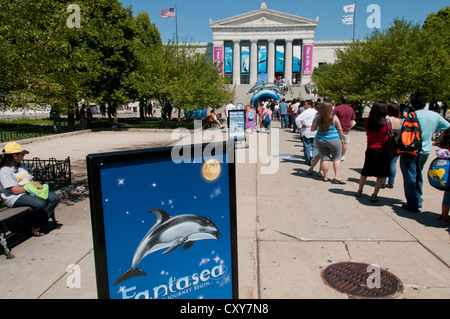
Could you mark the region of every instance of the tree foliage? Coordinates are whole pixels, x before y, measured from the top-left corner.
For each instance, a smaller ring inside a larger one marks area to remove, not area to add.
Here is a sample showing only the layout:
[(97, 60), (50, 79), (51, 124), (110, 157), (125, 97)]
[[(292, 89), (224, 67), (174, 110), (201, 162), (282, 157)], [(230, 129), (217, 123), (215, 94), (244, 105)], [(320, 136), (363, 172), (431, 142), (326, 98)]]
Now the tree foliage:
[(81, 10), (79, 27), (69, 27), (67, 22), (72, 12), (67, 11), (70, 2), (62, 0), (35, 0), (7, 1), (0, 3), (0, 97), (0, 104), (8, 106), (25, 105), (31, 102), (52, 105), (53, 109), (71, 113), (75, 101), (86, 100), (108, 105), (113, 109), (122, 104), (133, 101), (147, 102), (152, 99), (157, 99), (164, 107), (165, 113), (170, 115), (173, 107), (189, 109), (208, 106), (218, 109), (229, 97), (224, 82), (217, 69), (207, 59), (206, 55), (197, 53), (189, 45), (162, 44), (159, 32), (147, 13), (141, 12), (134, 17), (131, 7), (125, 7), (117, 0), (80, 0), (76, 2)]
[(410, 93), (419, 90), (426, 93), (431, 100), (449, 100), (450, 66), (449, 54), (450, 28), (449, 16), (450, 6), (435, 14), (431, 14), (423, 26), (413, 24), (403, 19), (396, 19), (388, 30), (384, 32), (376, 31), (364, 41), (357, 41), (344, 51), (337, 51), (337, 61), (331, 65), (324, 65), (315, 69), (313, 77), (318, 86), (320, 96), (327, 95), (337, 100), (343, 95), (347, 95), (350, 101), (357, 102), (382, 100), (402, 103), (408, 101)]
[(138, 71), (136, 75), (135, 87), (140, 96), (150, 99), (156, 99), (163, 108), (164, 118), (170, 118), (172, 113), (173, 108), (183, 109), (191, 111), (195, 109), (210, 107), (216, 109), (220, 107), (230, 99), (230, 94), (227, 90), (224, 81), (224, 77), (219, 74), (219, 70), (207, 59), (206, 55), (198, 53), (188, 44), (181, 44), (169, 43), (165, 45), (156, 45), (141, 51), (138, 56), (139, 64)]

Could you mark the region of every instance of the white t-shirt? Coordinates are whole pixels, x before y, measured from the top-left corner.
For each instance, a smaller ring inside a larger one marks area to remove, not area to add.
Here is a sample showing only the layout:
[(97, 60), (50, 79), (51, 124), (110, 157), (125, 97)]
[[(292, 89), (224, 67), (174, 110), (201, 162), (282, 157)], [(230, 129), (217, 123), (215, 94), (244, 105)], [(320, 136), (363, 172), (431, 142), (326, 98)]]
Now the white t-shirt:
[(0, 193), (4, 203), (7, 207), (12, 207), (18, 198), (24, 194), (14, 195), (8, 188), (15, 186), (23, 187), (27, 183), (33, 179), (33, 177), (26, 169), (24, 165), (20, 162), (20, 167), (18, 168), (11, 166), (5, 166), (0, 169)]
[[(314, 138), (316, 135), (317, 131), (312, 132), (311, 129), (312, 123), (318, 112), (313, 108), (308, 108), (299, 115), (295, 120), (297, 127), (301, 128), (301, 134), (306, 138)], [(305, 128), (302, 127), (305, 126)]]
[(228, 111), (233, 110), (234, 110), (237, 108), (232, 104), (231, 103), (229, 104), (225, 107), (226, 111), (226, 115), (228, 118)]

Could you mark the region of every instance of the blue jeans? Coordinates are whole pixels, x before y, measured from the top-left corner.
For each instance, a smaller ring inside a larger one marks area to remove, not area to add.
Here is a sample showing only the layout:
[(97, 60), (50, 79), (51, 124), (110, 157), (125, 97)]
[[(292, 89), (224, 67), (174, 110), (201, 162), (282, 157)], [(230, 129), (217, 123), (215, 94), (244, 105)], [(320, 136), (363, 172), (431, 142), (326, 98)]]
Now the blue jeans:
[(60, 201), (60, 197), (56, 194), (50, 191), (47, 200), (43, 200), (29, 194), (25, 194), (19, 197), (14, 204), (13, 207), (17, 207), (30, 206), (32, 211), (29, 214), (30, 218), (36, 223), (46, 222), (54, 214), (54, 210)]
[(389, 184), (394, 185), (395, 181), (396, 174), (397, 168), (397, 164), (399, 157), (393, 157), (390, 164), (390, 174), (389, 178), (384, 178), (383, 183), (384, 184)]
[(288, 115), (286, 114), (281, 114), (281, 128), (288, 128)]
[(423, 201), (422, 197), (423, 191), (422, 193), (423, 180), (422, 171), (428, 159), (429, 154), (421, 154), (417, 157), (412, 155), (405, 154), (400, 156), (400, 167), (403, 175), (404, 185), (404, 191), (407, 202), (408, 208), (415, 210), (419, 209), (422, 205)]
[[(303, 136), (302, 137), (304, 148), (304, 153), (306, 165), (311, 165), (312, 161), (318, 153), (318, 151), (316, 147), (315, 148), (314, 139), (316, 138), (307, 138)], [(311, 153), (311, 149), (312, 151), (312, 156)]]

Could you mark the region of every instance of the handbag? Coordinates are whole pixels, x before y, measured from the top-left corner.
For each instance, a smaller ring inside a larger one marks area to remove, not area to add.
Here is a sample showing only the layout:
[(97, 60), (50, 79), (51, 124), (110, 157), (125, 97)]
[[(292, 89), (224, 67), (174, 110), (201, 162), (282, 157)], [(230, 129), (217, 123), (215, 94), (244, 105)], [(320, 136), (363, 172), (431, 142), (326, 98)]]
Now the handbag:
[(399, 153), (397, 152), (398, 146), (398, 139), (395, 133), (393, 132), (391, 123), (389, 119), (387, 119), (387, 140), (385, 146), (386, 149), (388, 154), (391, 158), (398, 157)]

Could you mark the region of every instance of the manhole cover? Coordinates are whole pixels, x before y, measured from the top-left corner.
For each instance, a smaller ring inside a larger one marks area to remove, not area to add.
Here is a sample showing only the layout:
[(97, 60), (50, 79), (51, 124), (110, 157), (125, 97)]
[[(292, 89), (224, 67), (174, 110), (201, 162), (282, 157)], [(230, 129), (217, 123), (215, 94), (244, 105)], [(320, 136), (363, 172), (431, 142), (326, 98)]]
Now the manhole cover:
[(354, 297), (367, 298), (392, 298), (400, 295), (403, 291), (403, 285), (397, 277), (387, 271), (376, 266), (362, 263), (344, 262), (331, 265), (324, 269), (321, 274), (322, 278), (326, 284), (338, 291)]

